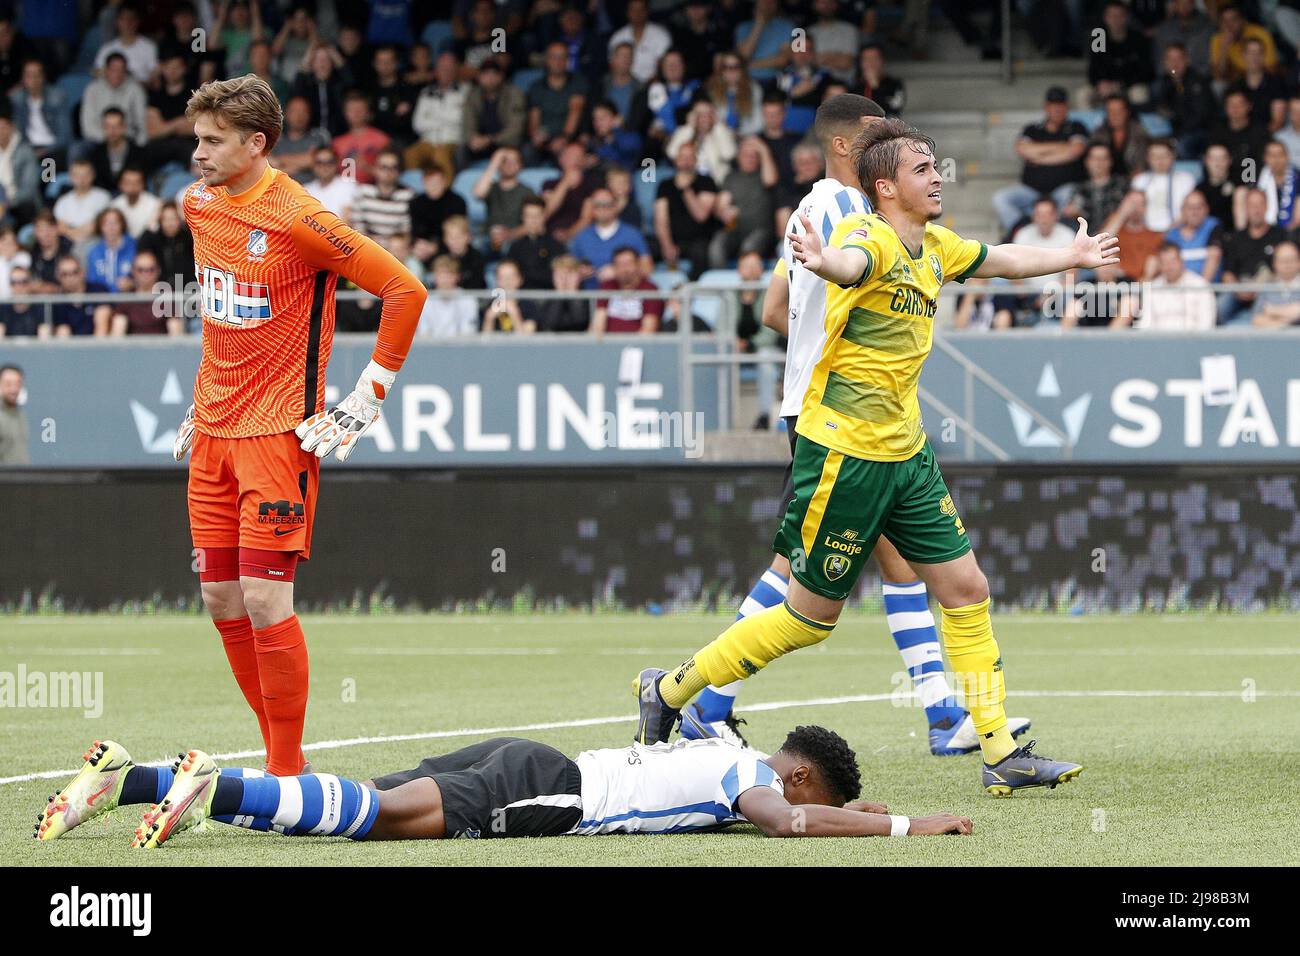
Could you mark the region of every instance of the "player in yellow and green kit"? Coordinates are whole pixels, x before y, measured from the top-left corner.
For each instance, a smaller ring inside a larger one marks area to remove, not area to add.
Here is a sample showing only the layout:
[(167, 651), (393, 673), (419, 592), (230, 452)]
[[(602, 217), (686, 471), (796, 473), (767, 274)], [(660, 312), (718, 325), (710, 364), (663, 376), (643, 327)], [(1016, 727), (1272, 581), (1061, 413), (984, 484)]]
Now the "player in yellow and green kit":
[(641, 705), (637, 740), (649, 744), (669, 737), (681, 707), (705, 687), (748, 677), (786, 653), (827, 638), (878, 537), (885, 534), (941, 604), (943, 644), (979, 736), (985, 791), (1001, 796), (1026, 787), (1053, 787), (1076, 777), (1084, 768), (1036, 755), (1033, 742), (1018, 748), (1006, 726), (1002, 661), (989, 615), (989, 592), (922, 426), (916, 383), (930, 348), (939, 291), (945, 282), (975, 277), (1025, 278), (1118, 263), (1118, 239), (1104, 233), (1091, 238), (1082, 219), (1073, 245), (1061, 250), (1010, 244), (993, 246), (962, 238), (933, 222), (942, 214), (941, 183), (931, 139), (896, 119), (867, 126), (854, 143), (859, 180), (877, 212), (844, 216), (826, 244), (808, 221), (802, 234), (788, 236), (796, 260), (828, 282), (825, 321), (827, 334), (799, 415), (793, 470), (795, 493), (774, 544), (791, 562), (792, 579), (785, 603), (739, 621), (673, 671), (643, 669), (634, 685)]

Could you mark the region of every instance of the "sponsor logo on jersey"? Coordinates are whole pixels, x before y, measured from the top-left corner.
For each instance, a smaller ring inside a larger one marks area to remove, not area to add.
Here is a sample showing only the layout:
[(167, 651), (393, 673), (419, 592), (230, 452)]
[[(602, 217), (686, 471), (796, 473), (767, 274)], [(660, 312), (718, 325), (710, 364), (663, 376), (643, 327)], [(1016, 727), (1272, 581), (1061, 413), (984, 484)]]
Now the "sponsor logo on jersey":
[(305, 510), (303, 502), (292, 502), (283, 499), (276, 501), (259, 501), (257, 523), (267, 525), (276, 525), (274, 532), (277, 537), (288, 533), (305, 524)]
[(258, 228), (250, 231), (247, 244), (248, 260), (254, 262), (262, 262), (268, 248), (268, 238), (266, 233)]
[(346, 256), (355, 251), (355, 246), (350, 245), (341, 238), (333, 234), (328, 227), (324, 226), (309, 214), (304, 214), (301, 221), (315, 232), (324, 236), (326, 240)]
[(192, 196), (197, 203), (205, 203), (210, 201), (215, 198), (215, 194), (207, 191), (205, 182), (200, 180), (195, 186), (192, 192)]
[(854, 530), (850, 529), (838, 535), (828, 532), (825, 536), (823, 542), (824, 546), (841, 553), (850, 558), (862, 554), (865, 546), (858, 540), (858, 533)]
[(203, 314), (205, 318), (240, 327), (253, 327), (271, 320), (272, 314), (268, 285), (264, 283), (245, 282), (238, 280), (233, 272), (229, 272), (210, 266), (205, 266), (198, 272), (203, 294)]

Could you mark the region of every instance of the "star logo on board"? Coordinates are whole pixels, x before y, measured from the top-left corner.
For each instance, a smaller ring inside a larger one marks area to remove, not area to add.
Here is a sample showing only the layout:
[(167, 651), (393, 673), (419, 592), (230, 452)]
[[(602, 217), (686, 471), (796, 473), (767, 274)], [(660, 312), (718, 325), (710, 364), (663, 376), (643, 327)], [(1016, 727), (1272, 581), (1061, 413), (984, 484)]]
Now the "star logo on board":
[[(150, 454), (164, 454), (171, 455), (176, 434), (176, 428), (166, 429), (159, 433), (159, 416), (147, 407), (133, 399), (128, 403), (143, 450)], [(172, 368), (167, 374), (159, 400), (160, 404), (168, 406), (178, 406), (184, 404), (185, 400), (176, 371)]]
[[(1064, 443), (1059, 435), (1036, 421), (1034, 417), (1025, 407), (1015, 402), (1008, 402), (1007, 406), (1016, 435), (1021, 447), (1062, 448)], [(1061, 414), (1064, 433), (1070, 445), (1077, 445), (1092, 398), (1091, 393), (1086, 393), (1068, 404)], [(1036, 392), (1038, 398), (1059, 398), (1062, 394), (1053, 363), (1048, 362), (1043, 367)]]

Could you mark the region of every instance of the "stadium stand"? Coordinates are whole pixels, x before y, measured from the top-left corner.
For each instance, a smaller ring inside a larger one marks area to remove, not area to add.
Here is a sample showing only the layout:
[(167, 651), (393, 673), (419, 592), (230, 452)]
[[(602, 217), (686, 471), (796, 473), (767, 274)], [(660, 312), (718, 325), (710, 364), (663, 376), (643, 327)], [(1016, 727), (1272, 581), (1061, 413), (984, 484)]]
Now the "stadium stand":
[[(702, 262), (706, 241), (668, 269), (656, 223), (656, 198), (677, 172), (672, 161), (681, 142), (695, 138), (698, 169), (718, 191), (746, 137), (757, 135), (778, 166), (773, 222), (759, 250), (769, 269), (779, 253), (785, 213), (818, 175), (805, 149), (817, 103), (836, 92), (863, 92), (935, 137), (946, 178), (943, 223), (963, 234), (1004, 239), (1026, 224), (1041, 183), (1050, 181), (1063, 221), (1081, 209), (1113, 213), (1121, 190), (1084, 174), (1083, 141), (1103, 143), (1113, 153), (1110, 174), (1147, 192), (1147, 219), (1171, 230), (1181, 226), (1181, 183), (1191, 182), (1209, 198), (1213, 244), (1245, 243), (1248, 194), (1264, 190), (1268, 221), (1296, 239), (1292, 218), (1300, 141), (1300, 82), (1289, 5), (1179, 0), (1163, 3), (1043, 1), (1032, 22), (1014, 14), (1007, 62), (995, 61), (1002, 22), (951, 4), (907, 4), (930, 12), (918, 22), (900, 19), (901, 3), (775, 3), (776, 17), (755, 29), (749, 3), (699, 9), (651, 3), (649, 26), (639, 38), (625, 27), (623, 10), (579, 5), (458, 3), (446, 15), (417, 2), (390, 4), (406, 25), (397, 44), (389, 34), (371, 36), (367, 4), (274, 3), (219, 5), (183, 1), (160, 10), (129, 2), (82, 17), (76, 44), (23, 43), (23, 20), (4, 21), (14, 36), (7, 89), (21, 146), (0, 167), (0, 183), (8, 187), (30, 173), (30, 152), (57, 160), (32, 200), (5, 196), (4, 220), (29, 248), (32, 217), (74, 191), (69, 165), (84, 156), (96, 162), (97, 184), (116, 197), (117, 177), (127, 163), (144, 168), (149, 198), (171, 199), (192, 180), (183, 152), (184, 102), (199, 83), (252, 69), (263, 73), (282, 97), (303, 94), (311, 105), (311, 128), (294, 143), (332, 142), (341, 167), (328, 193), (350, 215), (349, 157), (368, 170), (373, 151), (388, 143), (400, 149), (404, 164), (399, 183), (424, 203), (395, 243), (428, 285), (443, 244), (441, 220), (460, 211), (469, 217), (474, 258), (491, 279), (510, 242), (488, 240), (488, 208), (473, 190), (490, 155), (501, 145), (523, 148), (526, 164), (518, 180), (545, 202), (548, 230), (565, 248), (592, 221), (591, 194), (613, 168), (629, 173), (617, 198), (620, 221), (641, 232), (655, 264), (646, 276), (660, 289), (678, 288), (690, 274), (721, 290), (736, 284), (735, 260)], [(1068, 107), (1059, 164), (1047, 178), (1025, 171), (1028, 142), (1057, 140), (1052, 120), (1044, 121), (1043, 93)], [(59, 229), (83, 261), (94, 237), (85, 230), (101, 199), (93, 191), (61, 207), (74, 213)], [(133, 144), (92, 153), (108, 107), (122, 109)], [(1146, 141), (1175, 143), (1167, 209), (1161, 206), (1164, 173), (1146, 170)], [(559, 175), (560, 138), (537, 132), (557, 123), (583, 150), (580, 177)], [(346, 135), (346, 100), (357, 91), (369, 101), (371, 122)], [(18, 67), (29, 57), (42, 62), (50, 94), (26, 89)], [(698, 295), (689, 309), (708, 327), (722, 316), (719, 296)], [(488, 64), (503, 69), (510, 95), (496, 98), (477, 78)], [(159, 64), (169, 52), (185, 54), (185, 82), (169, 85)], [(444, 168), (450, 193), (425, 195), (429, 164)], [(614, 115), (614, 129), (595, 136), (591, 116), (601, 108)], [(547, 73), (546, 51), (567, 50), (564, 72)], [(811, 47), (799, 45), (776, 28), (806, 28)], [(473, 126), (461, 121), (470, 91), (478, 93)], [(195, 29), (205, 31), (206, 49), (182, 46)], [(1251, 277), (1227, 274), (1226, 281), (1269, 280), (1268, 264)], [(945, 297), (939, 320), (950, 323), (956, 297)], [(1283, 147), (1270, 168), (1264, 153), (1274, 138)], [(545, 280), (546, 269), (533, 269), (523, 292)], [(1217, 171), (1220, 146), (1230, 154), (1226, 176)], [(1155, 277), (1153, 256), (1139, 264), (1143, 278)], [(307, 181), (311, 164), (299, 158), (294, 175)], [(718, 243), (723, 252), (743, 252), (738, 243)], [(1013, 62), (1018, 82), (1006, 83)]]

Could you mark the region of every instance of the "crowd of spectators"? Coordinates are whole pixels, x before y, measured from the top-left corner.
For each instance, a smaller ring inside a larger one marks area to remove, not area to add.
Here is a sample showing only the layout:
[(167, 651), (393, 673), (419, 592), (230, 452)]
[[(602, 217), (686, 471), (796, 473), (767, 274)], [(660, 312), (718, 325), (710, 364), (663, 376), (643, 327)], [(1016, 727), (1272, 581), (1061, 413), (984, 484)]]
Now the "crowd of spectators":
[[(284, 103), (285, 127), (270, 160), (357, 228), (390, 249), (435, 291), (419, 331), (427, 335), (550, 330), (657, 331), (679, 320), (666, 300), (619, 293), (655, 290), (714, 269), (734, 274), (741, 258), (772, 262), (788, 212), (825, 166), (808, 134), (817, 105), (835, 92), (865, 92), (895, 115), (906, 105), (905, 87), (887, 70), (875, 3), (816, 1), (564, 3), (557, 0), (452, 0), (448, 3), (256, 0), (177, 0), (155, 6), (112, 0), (89, 20), (52, 29), (24, 5), (21, 20), (0, 20), (0, 80), (8, 94), (0, 109), (0, 243), (0, 295), (62, 291), (127, 292), (193, 286), (192, 251), (175, 199), (192, 180), (192, 131), (183, 114), (191, 90), (207, 80), (253, 72), (267, 80)], [(0, 335), (179, 333), (196, 328), (195, 320), (155, 320), (130, 304), (55, 310), (0, 305)], [(379, 312), (370, 301), (339, 301), (338, 324), (345, 332), (374, 329)], [(612, 295), (576, 303), (520, 298), (527, 289), (604, 289)], [(450, 293), (490, 288), (492, 300)]]
[[(192, 131), (183, 113), (191, 90), (207, 80), (252, 72), (266, 79), (284, 103), (285, 127), (271, 160), (358, 229), (385, 245), (433, 290), (419, 334), (659, 331), (681, 321), (674, 301), (649, 294), (689, 279), (738, 275), (772, 263), (790, 210), (824, 171), (823, 156), (809, 133), (817, 105), (836, 92), (862, 92), (895, 116), (907, 109), (906, 87), (888, 68), (886, 49), (925, 59), (928, 24), (941, 14), (987, 56), (1000, 40), (1001, 4), (990, 0), (679, 0), (448, 0), (444, 3), (274, 0), (112, 0), (79, 19), (73, 3), (23, 4), (7, 20), (0, 5), (0, 292), (152, 292), (193, 288), (192, 245), (175, 199), (192, 180)], [(1004, 236), (1039, 246), (1067, 243), (1076, 215), (1123, 237), (1121, 266), (1061, 281), (1241, 282), (1281, 277), (1300, 223), (1300, 64), (1300, 2), (1017, 0), (1013, 7), (1041, 53), (1084, 58), (1089, 83), (1082, 90), (1048, 89), (1041, 121), (1026, 127), (1015, 148), (1024, 163), (1020, 182), (992, 197)], [(183, 334), (197, 324), (129, 304), (35, 307), (0, 304), (0, 335)], [(1056, 308), (1064, 325), (1144, 323), (1135, 302), (1118, 296), (1113, 308), (1095, 309), (1041, 295), (1001, 295), (996, 286), (973, 287), (958, 312), (957, 323), (1002, 328), (1031, 324)], [(1216, 322), (1287, 323), (1290, 299), (1221, 292), (1209, 313)], [(379, 319), (374, 301), (344, 299), (337, 309), (341, 331), (373, 331)], [(528, 299), (529, 290), (608, 291), (597, 300)], [(742, 347), (754, 348), (756, 328), (740, 336)], [(1164, 267), (1175, 252), (1184, 272)], [(991, 11), (991, 31), (976, 22)]]
[[(1024, 128), (1015, 148), (1023, 163), (1020, 183), (996, 192), (993, 206), (1005, 235), (1017, 242), (1069, 245), (1074, 229), (1047, 227), (1058, 218), (1072, 226), (1077, 216), (1121, 237), (1121, 265), (1067, 278), (1094, 299), (1085, 307), (1067, 292), (1062, 303), (1049, 286), (1041, 296), (998, 296), (996, 285), (975, 290), (959, 308), (957, 324), (1003, 328), (1034, 325), (1056, 316), (1065, 325), (1137, 326), (1199, 330), (1227, 324), (1286, 325), (1300, 322), (1300, 290), (1292, 263), (1300, 237), (1300, 91), (1300, 4), (1199, 3), (1193, 0), (1144, 3), (1111, 1), (1101, 5), (1099, 34), (1088, 55), (1088, 86), (1074, 96), (1060, 86), (1046, 90), (1043, 119)], [(1206, 284), (1274, 281), (1294, 287), (1277, 292), (1221, 291), (1216, 297)], [(1150, 283), (1143, 303), (1136, 293), (1111, 294), (1092, 283)]]

